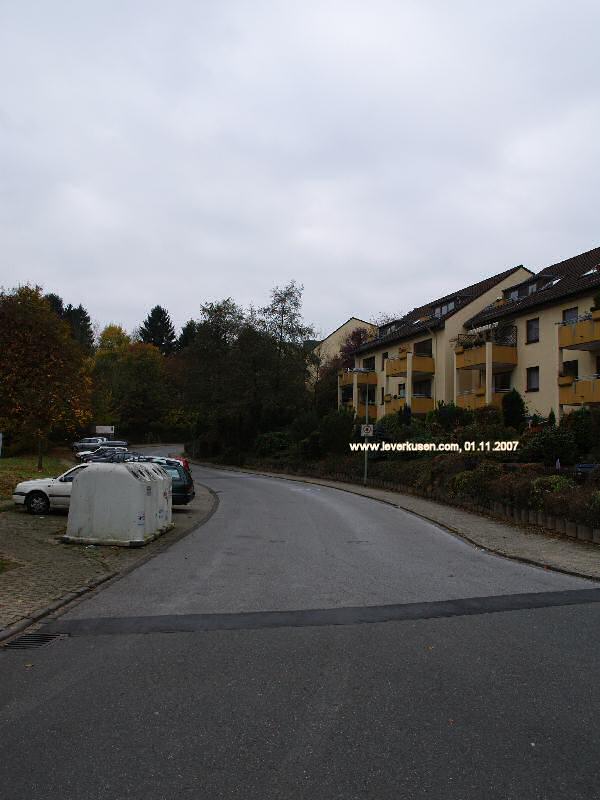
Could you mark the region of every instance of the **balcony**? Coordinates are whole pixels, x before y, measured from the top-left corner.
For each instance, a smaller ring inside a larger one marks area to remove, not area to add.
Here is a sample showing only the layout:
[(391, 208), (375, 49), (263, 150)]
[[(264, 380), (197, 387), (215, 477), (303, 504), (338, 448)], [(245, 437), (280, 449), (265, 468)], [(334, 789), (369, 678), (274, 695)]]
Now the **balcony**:
[(569, 323), (564, 323), (559, 326), (559, 348), (582, 350), (596, 350), (600, 349), (600, 311), (594, 311), (579, 318), (575, 322)]
[(600, 404), (600, 376), (597, 375), (580, 378), (575, 378), (571, 376), (559, 376), (558, 380), (559, 388), (559, 403), (562, 405), (585, 405)]
[[(369, 402), (368, 411), (368, 416), (369, 422), (375, 422), (377, 419), (377, 406), (375, 402)], [(364, 422), (366, 414), (366, 410), (365, 403), (359, 401), (358, 406), (356, 411), (357, 417), (357, 421)]]
[(377, 374), (375, 371), (354, 373), (351, 371), (341, 370), (338, 372), (339, 380), (340, 387), (349, 386), (353, 385), (354, 374), (357, 378), (357, 383), (359, 386), (368, 385), (377, 385)]
[[(430, 397), (420, 396), (413, 396), (411, 402), (411, 412), (414, 414), (425, 414), (435, 409), (434, 399)], [(385, 414), (401, 411), (406, 404), (406, 398), (392, 398), (388, 400), (386, 395), (385, 406)]]
[[(472, 410), (484, 407), (486, 405), (485, 394), (485, 388), (482, 387), (476, 390), (461, 392), (457, 397), (457, 404), (459, 407)], [(502, 410), (502, 398), (509, 390), (492, 391), (492, 405)]]
[[(435, 362), (432, 356), (413, 354), (412, 361), (412, 371), (414, 376), (423, 375), (430, 375), (435, 373)], [(407, 375), (408, 354), (406, 352), (401, 354), (397, 357), (386, 359), (386, 375), (389, 377), (401, 377)]]
[(492, 367), (508, 368), (516, 366), (518, 362), (517, 349), (517, 327), (512, 325), (486, 329), (477, 333), (463, 334), (458, 335), (455, 347), (457, 369), (484, 369), (486, 365), (486, 343), (492, 343)]

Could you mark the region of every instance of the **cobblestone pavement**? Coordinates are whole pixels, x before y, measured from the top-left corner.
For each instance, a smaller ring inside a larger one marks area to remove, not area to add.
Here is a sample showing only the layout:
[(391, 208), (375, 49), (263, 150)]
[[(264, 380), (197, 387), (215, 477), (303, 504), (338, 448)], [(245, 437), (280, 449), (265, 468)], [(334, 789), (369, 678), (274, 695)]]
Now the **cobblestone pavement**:
[(12, 509), (0, 513), (0, 559), (8, 562), (8, 569), (0, 573), (0, 629), (13, 625), (71, 593), (83, 588), (101, 578), (126, 569), (164, 548), (201, 523), (211, 512), (215, 501), (213, 495), (205, 488), (196, 484), (196, 497), (188, 507), (174, 507), (173, 516), (175, 528), (142, 548), (90, 546), (61, 543), (58, 538), (66, 531), (67, 517), (65, 513), (55, 512), (45, 516), (32, 516), (23, 509)]
[(600, 579), (600, 546), (563, 537), (536, 526), (523, 526), (481, 515), (423, 498), (398, 492), (365, 487), (360, 485), (317, 478), (285, 475), (257, 470), (230, 468), (236, 471), (245, 471), (285, 479), (302, 481), (336, 488), (385, 501), (435, 522), (479, 546), (502, 555), (547, 567), (595, 579)]

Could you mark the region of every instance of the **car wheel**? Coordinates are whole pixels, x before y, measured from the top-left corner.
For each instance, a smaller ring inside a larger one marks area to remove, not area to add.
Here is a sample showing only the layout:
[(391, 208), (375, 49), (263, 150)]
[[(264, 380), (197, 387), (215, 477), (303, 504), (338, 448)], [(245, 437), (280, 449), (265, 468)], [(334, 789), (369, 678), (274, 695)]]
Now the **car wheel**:
[(25, 503), (27, 510), (30, 514), (34, 514), (39, 515), (48, 513), (50, 506), (49, 500), (45, 494), (41, 492), (32, 492), (26, 496)]

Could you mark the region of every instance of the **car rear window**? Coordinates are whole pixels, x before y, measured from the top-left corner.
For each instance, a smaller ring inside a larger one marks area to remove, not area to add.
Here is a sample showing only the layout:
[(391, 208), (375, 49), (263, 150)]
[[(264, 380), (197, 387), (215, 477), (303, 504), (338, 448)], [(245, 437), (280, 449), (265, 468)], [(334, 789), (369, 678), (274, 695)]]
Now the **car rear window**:
[(173, 478), (180, 479), (182, 476), (177, 467), (170, 465), (161, 465), (166, 472)]

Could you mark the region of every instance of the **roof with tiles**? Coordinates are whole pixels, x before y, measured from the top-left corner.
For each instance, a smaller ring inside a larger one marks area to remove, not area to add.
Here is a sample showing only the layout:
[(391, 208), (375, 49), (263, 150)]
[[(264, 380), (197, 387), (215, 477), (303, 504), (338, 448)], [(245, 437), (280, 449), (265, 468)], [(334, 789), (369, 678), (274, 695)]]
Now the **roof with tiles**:
[[(355, 352), (360, 353), (388, 343), (392, 343), (430, 331), (443, 328), (446, 320), (470, 303), (516, 272), (524, 267), (520, 265), (488, 278), (479, 282), (446, 295), (414, 309), (398, 320), (380, 327), (380, 336), (357, 348)], [(449, 309), (442, 313), (442, 306), (446, 306), (454, 300), (454, 307)], [(441, 309), (438, 315), (433, 314), (436, 308)]]
[[(504, 291), (504, 302), (500, 305), (492, 304), (467, 321), (464, 327), (475, 328), (503, 319), (510, 318), (525, 313), (532, 309), (561, 301), (570, 297), (600, 289), (600, 247), (598, 247), (543, 269), (529, 279)], [(510, 294), (523, 293), (534, 285), (535, 289), (529, 293), (511, 298)]]

